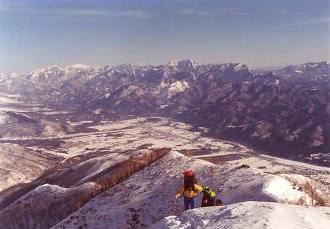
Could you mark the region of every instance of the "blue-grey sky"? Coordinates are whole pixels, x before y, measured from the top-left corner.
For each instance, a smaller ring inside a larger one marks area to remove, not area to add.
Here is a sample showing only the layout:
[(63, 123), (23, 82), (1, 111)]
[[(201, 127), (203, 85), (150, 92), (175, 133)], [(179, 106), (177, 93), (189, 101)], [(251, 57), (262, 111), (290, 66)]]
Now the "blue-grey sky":
[(0, 72), (24, 72), (47, 65), (65, 65), (77, 63), (96, 65), (112, 65), (136, 61), (146, 64), (155, 64), (166, 63), (172, 59), (180, 59), (191, 58), (201, 63), (207, 63), (240, 62), (255, 67), (302, 63), (312, 61), (329, 60), (330, 50), (329, 37), (330, 13), (329, 0), (107, 0), (0, 0)]

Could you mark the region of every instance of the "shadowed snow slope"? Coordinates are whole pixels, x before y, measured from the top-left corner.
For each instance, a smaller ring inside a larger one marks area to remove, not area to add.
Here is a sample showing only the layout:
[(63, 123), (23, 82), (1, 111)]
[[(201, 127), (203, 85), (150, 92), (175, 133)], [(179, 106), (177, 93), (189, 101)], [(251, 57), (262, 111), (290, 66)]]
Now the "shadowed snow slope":
[(196, 228), (239, 229), (243, 228), (258, 229), (282, 229), (286, 228), (295, 229), (326, 229), (330, 224), (330, 207), (314, 208), (309, 207), (266, 202), (243, 202), (221, 207), (212, 207), (195, 209), (185, 212), (181, 217), (173, 216), (169, 216), (150, 227), (154, 229), (162, 229), (169, 228), (173, 229), (190, 228)]

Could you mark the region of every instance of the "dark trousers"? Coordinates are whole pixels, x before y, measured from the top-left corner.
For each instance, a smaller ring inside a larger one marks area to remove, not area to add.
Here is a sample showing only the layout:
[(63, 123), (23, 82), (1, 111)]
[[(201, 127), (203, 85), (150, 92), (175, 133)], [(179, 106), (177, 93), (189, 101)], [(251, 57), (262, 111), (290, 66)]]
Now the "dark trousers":
[(213, 198), (206, 197), (204, 196), (201, 203), (201, 207), (203, 207), (214, 206), (215, 204), (215, 199)]
[(194, 198), (184, 197), (184, 202), (185, 210), (193, 209), (194, 208), (194, 204), (195, 204), (194, 202)]

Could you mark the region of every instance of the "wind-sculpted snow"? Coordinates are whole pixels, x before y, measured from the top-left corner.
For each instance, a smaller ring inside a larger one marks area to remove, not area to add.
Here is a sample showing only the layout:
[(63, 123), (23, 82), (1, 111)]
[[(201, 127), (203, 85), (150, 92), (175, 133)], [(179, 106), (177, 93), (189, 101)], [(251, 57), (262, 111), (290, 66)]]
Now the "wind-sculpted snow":
[(281, 229), (285, 228), (324, 229), (328, 228), (330, 224), (330, 207), (316, 208), (310, 208), (303, 206), (281, 204), (279, 203), (253, 202), (243, 202), (221, 207), (215, 207), (201, 208), (187, 211), (179, 217), (175, 216), (169, 216), (157, 223), (151, 226), (152, 229), (176, 229), (187, 228), (232, 229), (250, 228), (253, 229)]

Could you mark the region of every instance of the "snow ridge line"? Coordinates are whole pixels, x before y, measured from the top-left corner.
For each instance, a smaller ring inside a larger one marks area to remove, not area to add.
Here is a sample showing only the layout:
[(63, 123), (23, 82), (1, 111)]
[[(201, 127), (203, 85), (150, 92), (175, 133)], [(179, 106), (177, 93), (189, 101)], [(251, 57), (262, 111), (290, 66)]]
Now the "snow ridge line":
[[(133, 155), (126, 160), (115, 165), (109, 169), (103, 171), (96, 176), (87, 181), (81, 185), (77, 186), (72, 186), (67, 188), (63, 188), (55, 184), (38, 184), (38, 187), (27, 193), (14, 201), (7, 207), (0, 211), (0, 225), (11, 225), (25, 228), (29, 228), (28, 222), (35, 222), (34, 228), (50, 228), (70, 215), (85, 205), (89, 201), (108, 189), (113, 187), (119, 184), (135, 173), (149, 165), (157, 161), (169, 153), (172, 150), (168, 148), (160, 148), (138, 155)], [(64, 206), (59, 197), (61, 196), (68, 200)], [(37, 204), (30, 204), (30, 200), (39, 200)]]

